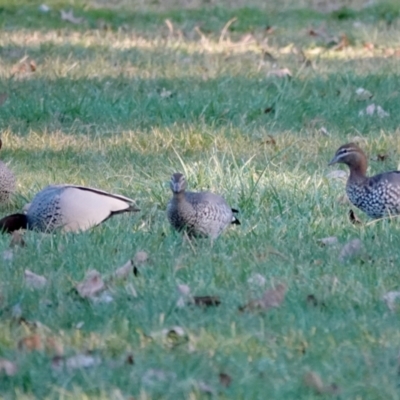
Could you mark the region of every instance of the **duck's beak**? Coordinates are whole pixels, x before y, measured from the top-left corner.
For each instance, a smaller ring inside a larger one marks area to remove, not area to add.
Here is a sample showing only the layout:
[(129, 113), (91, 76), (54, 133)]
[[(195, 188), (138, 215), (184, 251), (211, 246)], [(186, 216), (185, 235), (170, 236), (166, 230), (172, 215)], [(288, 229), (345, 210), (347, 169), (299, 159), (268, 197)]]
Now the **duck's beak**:
[(336, 164), (338, 162), (337, 157), (336, 155), (335, 155), (332, 160), (328, 163), (328, 167), (329, 166)]

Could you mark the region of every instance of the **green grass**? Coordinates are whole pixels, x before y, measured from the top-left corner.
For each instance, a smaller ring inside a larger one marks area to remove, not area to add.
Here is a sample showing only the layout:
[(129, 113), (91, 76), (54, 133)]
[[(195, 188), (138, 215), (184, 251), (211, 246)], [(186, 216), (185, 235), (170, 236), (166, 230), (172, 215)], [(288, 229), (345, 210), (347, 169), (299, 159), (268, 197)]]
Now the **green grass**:
[[(349, 207), (336, 201), (344, 192), (344, 182), (327, 178), (328, 164), (338, 146), (358, 136), (370, 159), (369, 174), (399, 168), (400, 140), (399, 88), (400, 8), (396, 1), (382, 1), (363, 9), (362, 2), (350, 2), (349, 8), (326, 12), (311, 7), (311, 2), (236, 2), (232, 10), (227, 2), (207, 2), (186, 8), (183, 2), (110, 2), (110, 7), (95, 1), (47, 1), (52, 10), (46, 15), (38, 11), (39, 1), (0, 1), (0, 92), (9, 96), (0, 108), (1, 156), (18, 176), (18, 189), (13, 204), (1, 207), (1, 215), (17, 211), (46, 184), (67, 182), (93, 186), (135, 198), (142, 210), (139, 214), (113, 218), (100, 227), (78, 235), (43, 235), (33, 232), (26, 233), (26, 247), (15, 249), (12, 262), (0, 258), (0, 356), (16, 363), (19, 369), (15, 376), (0, 375), (0, 395), (5, 399), (123, 399), (192, 399), (213, 397), (224, 399), (312, 399), (333, 397), (317, 394), (303, 383), (303, 375), (310, 370), (319, 373), (326, 384), (337, 383), (342, 399), (400, 399), (397, 357), (400, 349), (399, 312), (390, 313), (381, 298), (387, 291), (400, 289), (399, 222), (387, 221), (359, 226), (350, 225), (347, 216)], [(174, 171), (183, 171), (192, 190), (209, 189), (224, 195), (232, 206), (239, 207), (242, 226), (232, 227), (211, 246), (209, 240), (199, 240), (191, 247), (169, 228), (164, 209), (170, 197), (169, 178)], [(148, 252), (150, 260), (138, 277), (110, 283), (111, 303), (97, 303), (77, 298), (71, 289), (93, 268), (107, 278), (139, 250)], [(31, 352), (18, 348), (18, 340), (36, 332), (42, 339), (55, 338), (63, 347), (65, 358), (88, 352), (102, 361), (92, 368), (59, 371), (51, 367), (54, 351), (44, 349)], [(283, 306), (267, 313), (238, 312), (239, 307), (280, 281), (289, 287)], [(195, 295), (219, 295), (222, 305), (213, 308), (177, 307), (177, 284), (188, 284)], [(356, 237), (363, 241), (364, 255), (342, 264), (337, 258), (342, 245)], [(351, 46), (337, 52), (325, 37), (308, 35), (310, 29), (324, 29), (331, 38), (346, 34)], [(50, 283), (42, 290), (29, 289), (24, 282), (24, 269), (46, 276)], [(391, 115), (385, 118), (358, 115), (373, 101)], [(86, 21), (75, 25), (60, 20), (59, 11), (71, 9)], [(37, 64), (36, 72), (21, 72), (15, 67), (26, 55)], [(319, 247), (317, 239), (337, 235), (340, 247)], [(268, 74), (272, 69), (290, 68), (292, 79), (279, 79)], [(375, 95), (371, 101), (358, 101), (354, 92), (361, 86)], [(185, 337), (174, 339), (161, 333), (177, 325), (184, 329)], [(266, 277), (265, 288), (252, 285), (247, 281), (257, 273)], [(228, 388), (219, 383), (219, 373), (228, 373), (233, 381)], [(305, 299), (312, 293), (325, 307), (311, 307)], [(9, 248), (9, 236), (0, 237), (0, 255)], [(225, 37), (220, 37), (224, 25), (236, 16)], [(263, 56), (266, 49), (277, 59), (275, 65)], [(210, 396), (201, 390), (201, 382), (214, 389)], [(134, 366), (124, 362), (128, 354), (134, 354)], [(386, 153), (390, 156), (382, 162), (376, 161), (376, 155)], [(300, 49), (314, 66), (305, 66)], [(241, 41), (248, 32), (256, 39), (249, 42)], [(164, 19), (170, 20), (175, 30), (171, 34)], [(15, 316), (18, 308), (28, 325)], [(276, 28), (272, 35), (265, 32), (267, 25)], [(319, 133), (324, 126), (330, 136)], [(372, 51), (363, 46), (373, 42)], [(266, 142), (273, 136), (276, 145)]]

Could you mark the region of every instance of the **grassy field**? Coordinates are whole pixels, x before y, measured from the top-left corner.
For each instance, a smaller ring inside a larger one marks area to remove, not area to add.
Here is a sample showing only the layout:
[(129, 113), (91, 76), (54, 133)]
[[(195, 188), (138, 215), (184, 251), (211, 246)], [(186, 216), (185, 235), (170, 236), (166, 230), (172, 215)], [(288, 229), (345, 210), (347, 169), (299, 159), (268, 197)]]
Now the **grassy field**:
[[(329, 177), (328, 162), (341, 144), (356, 139), (369, 155), (371, 174), (400, 167), (400, 6), (397, 0), (367, 1), (240, 1), (86, 1), (48, 0), (46, 11), (37, 0), (0, 0), (0, 126), (3, 145), (0, 156), (17, 173), (18, 189), (13, 204), (1, 207), (1, 216), (19, 210), (41, 188), (50, 183), (72, 183), (93, 186), (135, 198), (142, 211), (138, 214), (113, 218), (100, 227), (78, 235), (44, 235), (29, 231), (25, 236), (26, 246), (11, 248), (9, 236), (0, 237), (0, 358), (13, 362), (11, 370), (0, 371), (0, 396), (5, 399), (264, 399), (400, 399), (398, 354), (400, 350), (399, 310), (390, 311), (381, 296), (400, 287), (400, 224), (397, 220), (371, 223), (366, 216), (356, 212), (364, 224), (352, 225), (348, 218), (349, 206), (338, 199), (344, 194), (344, 180)], [(169, 228), (164, 209), (171, 195), (168, 184), (172, 172), (185, 172), (190, 189), (217, 191), (239, 210), (242, 225), (231, 228), (211, 246), (207, 239), (190, 244)], [(278, 309), (238, 312), (238, 308), (279, 283), (287, 285), (286, 298)], [(91, 268), (98, 270), (107, 282), (106, 294), (94, 299), (81, 299), (73, 290)], [(219, 307), (176, 306), (180, 296), (177, 285), (188, 285), (193, 295), (220, 296)], [(146, 251), (149, 258), (137, 276), (131, 275), (125, 280), (112, 279), (114, 271), (140, 251)], [(352, 239), (361, 239), (362, 251), (344, 262), (338, 258), (342, 247)], [(34, 290), (23, 276), (26, 268), (47, 278), (46, 286)], [(338, 245), (321, 247), (318, 239), (336, 235)], [(385, 115), (365, 113), (371, 103), (383, 108)], [(370, 91), (372, 100), (356, 94), (358, 87)], [(314, 379), (312, 373), (320, 375), (326, 390)], [(292, 76), (279, 76), (286, 67)]]

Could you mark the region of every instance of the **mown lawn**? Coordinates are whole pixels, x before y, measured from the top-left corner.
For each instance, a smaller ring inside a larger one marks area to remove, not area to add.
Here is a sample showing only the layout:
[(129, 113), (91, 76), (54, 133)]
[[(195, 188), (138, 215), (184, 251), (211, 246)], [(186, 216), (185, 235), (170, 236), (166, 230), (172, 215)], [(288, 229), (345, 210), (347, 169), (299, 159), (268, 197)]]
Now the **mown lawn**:
[[(44, 9), (40, 0), (0, 0), (0, 126), (3, 145), (0, 155), (18, 175), (18, 189), (12, 204), (1, 207), (1, 216), (21, 209), (45, 184), (65, 182), (92, 186), (135, 198), (142, 211), (134, 215), (116, 217), (90, 231), (75, 235), (25, 233), (26, 246), (10, 248), (10, 237), (0, 236), (0, 357), (13, 363), (10, 371), (0, 363), (0, 392), (3, 399), (197, 399), (201, 398), (242, 399), (400, 399), (398, 355), (400, 350), (399, 308), (390, 311), (381, 297), (387, 292), (400, 290), (400, 222), (386, 220), (373, 223), (356, 211), (363, 224), (352, 225), (348, 218), (349, 204), (342, 201), (345, 180), (333, 178), (327, 164), (341, 144), (356, 139), (369, 155), (371, 174), (400, 167), (400, 5), (397, 0), (369, 2), (347, 0), (347, 8), (337, 1), (281, 1), (168, 1), (164, 2), (48, 0)], [(190, 244), (169, 228), (164, 209), (170, 197), (169, 178), (176, 170), (185, 173), (190, 189), (217, 191), (239, 210), (242, 225), (233, 227), (212, 244), (204, 239)], [(239, 308), (280, 283), (287, 285), (286, 297), (278, 309), (239, 312)], [(74, 289), (91, 269), (98, 270), (108, 285), (104, 294), (83, 300)], [(179, 308), (179, 285), (189, 285), (192, 295), (219, 296), (220, 306), (202, 307), (188, 304)], [(126, 279), (113, 279), (114, 271), (140, 251), (148, 253), (148, 261)], [(343, 262), (339, 256), (342, 247), (352, 239), (361, 239), (362, 250)], [(33, 289), (23, 276), (26, 269), (48, 278), (44, 288)], [(339, 238), (336, 246), (322, 246), (317, 240), (331, 236)], [(385, 114), (366, 114), (369, 105), (380, 106)], [(358, 87), (369, 91), (373, 97), (355, 94)], [(62, 9), (73, 22), (60, 19)], [(311, 378), (320, 375), (324, 388)], [(292, 76), (279, 76), (286, 67)]]

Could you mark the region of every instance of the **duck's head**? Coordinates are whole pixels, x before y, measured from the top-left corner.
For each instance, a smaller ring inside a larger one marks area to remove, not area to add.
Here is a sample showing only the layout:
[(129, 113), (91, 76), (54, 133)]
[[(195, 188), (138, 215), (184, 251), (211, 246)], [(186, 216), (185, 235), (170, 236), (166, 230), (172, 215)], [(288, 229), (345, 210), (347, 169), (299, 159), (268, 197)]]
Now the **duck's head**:
[(175, 194), (183, 193), (186, 189), (186, 181), (184, 175), (181, 173), (174, 173), (171, 178), (170, 185), (171, 191)]

